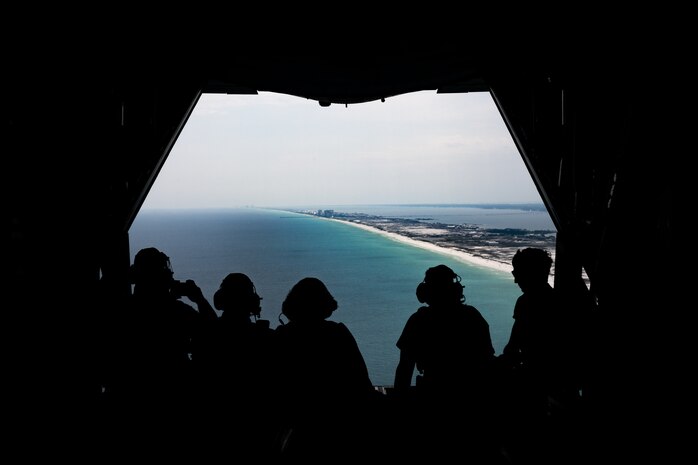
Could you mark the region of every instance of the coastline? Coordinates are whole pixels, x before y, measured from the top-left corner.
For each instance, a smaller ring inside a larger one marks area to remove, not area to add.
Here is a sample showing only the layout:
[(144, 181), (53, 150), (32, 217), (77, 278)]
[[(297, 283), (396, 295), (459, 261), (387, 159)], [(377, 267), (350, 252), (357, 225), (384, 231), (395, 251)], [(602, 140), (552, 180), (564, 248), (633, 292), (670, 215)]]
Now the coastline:
[(513, 270), (512, 259), (517, 251), (529, 247), (546, 249), (553, 259), (550, 277), (551, 283), (554, 278), (555, 267), (554, 263), (557, 231), (548, 229), (534, 230), (518, 228), (488, 229), (471, 223), (455, 224), (434, 222), (426, 218), (412, 219), (380, 216), (362, 213), (346, 213), (333, 210), (280, 210), (343, 223), (383, 236), (392, 240), (447, 256), (469, 264), (509, 273)]
[(417, 239), (375, 227), (366, 223), (335, 218), (328, 218), (320, 217), (325, 219), (351, 225), (364, 230), (375, 233), (399, 242), (448, 256), (462, 261), (471, 264), (485, 267), (499, 271), (509, 272), (513, 269), (510, 262), (506, 263), (496, 259), (479, 256), (469, 253), (465, 251), (439, 245), (432, 242)]

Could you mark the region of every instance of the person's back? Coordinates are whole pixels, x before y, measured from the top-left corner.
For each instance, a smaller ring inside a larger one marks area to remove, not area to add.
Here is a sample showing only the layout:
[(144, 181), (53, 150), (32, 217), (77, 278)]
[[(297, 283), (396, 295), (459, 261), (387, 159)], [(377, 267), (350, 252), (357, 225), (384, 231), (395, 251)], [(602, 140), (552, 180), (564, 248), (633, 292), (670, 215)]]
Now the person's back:
[(211, 375), (219, 380), (218, 390), (229, 391), (221, 393), (232, 397), (233, 391), (243, 397), (247, 395), (254, 397), (262, 394), (268, 387), (270, 375), (270, 360), (273, 341), (273, 332), (267, 320), (260, 320), (253, 322), (237, 322), (223, 314), (215, 326), (208, 335), (211, 339), (207, 354), (208, 360), (202, 362), (212, 371)]
[(208, 386), (204, 386), (208, 394), (217, 397), (238, 398), (254, 397), (267, 388), (269, 381), (269, 361), (273, 332), (270, 328), (268, 320), (258, 320), (261, 312), (261, 298), (257, 293), (254, 285), (248, 276), (242, 273), (229, 273), (222, 281), (219, 288), (214, 295), (214, 307), (221, 312), (220, 317), (208, 322), (195, 345), (194, 361)]
[(416, 367), (419, 373), (417, 387), (420, 391), (429, 389), (428, 395), (435, 395), (438, 399), (448, 392), (463, 394), (476, 388), (486, 381), (482, 376), (487, 376), (493, 360), (494, 351), (492, 347), (488, 324), (476, 307), (464, 304), (437, 308), (422, 307), (414, 313), (401, 336), (400, 346), (405, 347), (409, 344), (414, 344)]
[(514, 338), (510, 340), (504, 348), (503, 353), (510, 357), (523, 368), (542, 376), (554, 369), (557, 364), (556, 360), (564, 356), (563, 345), (566, 335), (559, 331), (564, 328), (564, 310), (561, 300), (554, 289), (546, 283), (543, 285), (531, 288), (517, 298), (514, 310), (515, 328)]
[(292, 287), (282, 305), (282, 312), (290, 321), (275, 329), (275, 347), (278, 354), (277, 368), (280, 397), (284, 402), (282, 407), (285, 429), (284, 442), (281, 453), (290, 459), (319, 457), (343, 459), (365, 449), (368, 444), (362, 443), (366, 438), (366, 417), (378, 393), (374, 390), (364, 359), (354, 338), (347, 326), (342, 323), (326, 320), (338, 308), (337, 303), (320, 279), (310, 277), (302, 279)]
[(341, 322), (322, 320), (298, 324), (293, 321), (276, 329), (277, 335), (276, 343), (284, 357), (282, 370), (288, 373), (284, 378), (288, 391), (295, 398), (306, 404), (317, 404), (339, 398), (349, 401), (360, 400), (373, 390), (366, 366), (355, 340), (347, 327)]
[(461, 391), (465, 389), (473, 389), (487, 380), (480, 376), (489, 370), (494, 360), (494, 351), (487, 322), (476, 308), (466, 304), (460, 277), (443, 264), (427, 270), (424, 281), (417, 286), (417, 297), (420, 302), (427, 303), (410, 316), (396, 344), (400, 351), (400, 361), (396, 370), (395, 389), (399, 391), (408, 390), (416, 367), (418, 371), (417, 386), (420, 391), (428, 387), (428, 394), (443, 398), (442, 394), (449, 391)]
[[(403, 405), (395, 424), (398, 431), (408, 439), (400, 447), (409, 446), (401, 453), (418, 455), (423, 458), (434, 457), (447, 458), (467, 453), (472, 460), (488, 460), (497, 453), (492, 440), (489, 421), (491, 404), (490, 394), (492, 370), (495, 357), (488, 324), (477, 308), (466, 304), (460, 277), (446, 265), (438, 265), (427, 270), (424, 281), (418, 285), (416, 293), (419, 301), (426, 304), (409, 317), (396, 344), (400, 351), (400, 359), (396, 369), (394, 386), (395, 396)], [(415, 367), (418, 371), (415, 388), (411, 386)], [(407, 423), (406, 418), (412, 419), (411, 425)]]
[(223, 313), (216, 319), (207, 322), (205, 329), (196, 341), (193, 361), (196, 367), (199, 393), (203, 405), (200, 427), (208, 437), (206, 453), (215, 458), (256, 456), (260, 460), (270, 457), (277, 429), (272, 413), (272, 381), (271, 354), (273, 331), (269, 326), (268, 320), (258, 320), (261, 313), (260, 298), (251, 279), (243, 273), (229, 273), (222, 281), (214, 296), (214, 307)]

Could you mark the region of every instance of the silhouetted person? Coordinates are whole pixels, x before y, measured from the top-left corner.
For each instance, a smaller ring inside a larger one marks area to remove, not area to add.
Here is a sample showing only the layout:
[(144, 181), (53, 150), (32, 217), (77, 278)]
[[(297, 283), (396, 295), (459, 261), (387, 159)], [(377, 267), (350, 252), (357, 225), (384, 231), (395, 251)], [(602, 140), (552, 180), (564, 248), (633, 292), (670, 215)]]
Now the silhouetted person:
[[(466, 304), (460, 277), (451, 269), (443, 264), (427, 269), (423, 282), (417, 286), (416, 293), (419, 303), (427, 303), (409, 317), (396, 344), (400, 351), (400, 358), (395, 374), (394, 395), (405, 403), (404, 408), (411, 408), (403, 422), (406, 447), (426, 458), (468, 458), (486, 461), (494, 452), (490, 428), (489, 417), (491, 377), (495, 357), (488, 324), (477, 308)], [(411, 386), (415, 367), (418, 371), (415, 388)]]
[[(134, 291), (121, 315), (117, 333), (117, 369), (107, 387), (109, 399), (114, 410), (115, 421), (124, 423), (116, 431), (125, 437), (116, 439), (117, 445), (130, 446), (141, 441), (142, 446), (156, 449), (177, 446), (183, 451), (182, 439), (189, 425), (195, 403), (192, 379), (192, 344), (205, 319), (215, 318), (216, 314), (194, 281), (181, 282), (174, 279), (169, 257), (158, 249), (151, 247), (138, 251), (130, 270)], [(198, 305), (196, 309), (180, 299), (185, 296)]]
[(209, 452), (216, 451), (221, 458), (233, 453), (239, 456), (254, 456), (259, 459), (272, 448), (277, 430), (275, 420), (271, 418), (271, 366), (271, 348), (273, 332), (267, 320), (261, 320), (261, 300), (251, 279), (244, 273), (230, 273), (222, 281), (213, 298), (215, 308), (223, 313), (217, 319), (207, 321), (205, 330), (195, 343), (194, 362), (196, 366), (202, 401), (207, 407), (202, 420), (210, 430), (212, 442), (208, 445)]
[(290, 460), (302, 458), (323, 458), (330, 462), (334, 460), (342, 460), (354, 455), (367, 446), (364, 435), (374, 428), (381, 428), (365, 418), (378, 394), (374, 389), (363, 357), (351, 332), (343, 323), (327, 320), (338, 307), (337, 302), (320, 279), (307, 276), (295, 284), (286, 297), (282, 305), (282, 312), (290, 322), (276, 327), (279, 380), (277, 385), (281, 390), (278, 397), (283, 403), (285, 434), (282, 440), (283, 455)]
[(509, 411), (506, 416), (506, 429), (511, 454), (519, 454), (527, 460), (544, 460), (554, 441), (550, 441), (550, 421), (557, 409), (569, 407), (578, 394), (576, 374), (577, 362), (576, 347), (577, 337), (571, 320), (573, 308), (572, 304), (564, 300), (548, 282), (553, 259), (546, 250), (538, 248), (527, 248), (517, 251), (512, 260), (514, 279), (523, 293), (516, 301), (513, 314), (514, 321), (509, 340), (498, 360), (507, 372), (503, 381), (508, 387)]

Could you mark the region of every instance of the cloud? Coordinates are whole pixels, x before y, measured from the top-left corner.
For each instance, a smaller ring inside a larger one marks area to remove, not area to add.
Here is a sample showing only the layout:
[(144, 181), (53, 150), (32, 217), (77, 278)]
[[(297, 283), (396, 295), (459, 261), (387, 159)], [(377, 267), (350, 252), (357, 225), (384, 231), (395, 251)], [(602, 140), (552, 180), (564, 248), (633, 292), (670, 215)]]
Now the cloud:
[(489, 93), (447, 94), (420, 92), (357, 105), (321, 107), (314, 101), (287, 95), (263, 92), (258, 95), (203, 95), (174, 147), (143, 208), (206, 208), (245, 205), (274, 206), (284, 205), (368, 203), (461, 203), (540, 202), (539, 196)]

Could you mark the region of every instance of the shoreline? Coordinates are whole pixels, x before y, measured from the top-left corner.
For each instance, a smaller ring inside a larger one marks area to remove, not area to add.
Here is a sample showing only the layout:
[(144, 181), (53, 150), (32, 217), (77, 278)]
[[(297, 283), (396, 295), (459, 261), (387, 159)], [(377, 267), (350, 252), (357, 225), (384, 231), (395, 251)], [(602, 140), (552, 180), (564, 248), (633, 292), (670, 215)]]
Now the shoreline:
[(509, 273), (513, 270), (512, 259), (517, 251), (529, 247), (541, 248), (548, 251), (553, 259), (550, 278), (552, 281), (554, 274), (554, 263), (557, 231), (553, 230), (534, 230), (515, 228), (487, 229), (475, 224), (449, 224), (430, 221), (426, 219), (412, 219), (388, 217), (358, 213), (345, 213), (332, 210), (284, 210), (292, 212), (347, 224), (401, 243), (450, 257), (467, 264), (481, 267), (496, 271)]
[(509, 264), (479, 256), (464, 251), (435, 244), (428, 241), (415, 239), (411, 237), (388, 231), (364, 223), (343, 219), (319, 217), (321, 218), (346, 224), (374, 233), (378, 234), (396, 241), (444, 255), (457, 259), (472, 265), (476, 265), (504, 272), (511, 272), (513, 268), (509, 262)]

